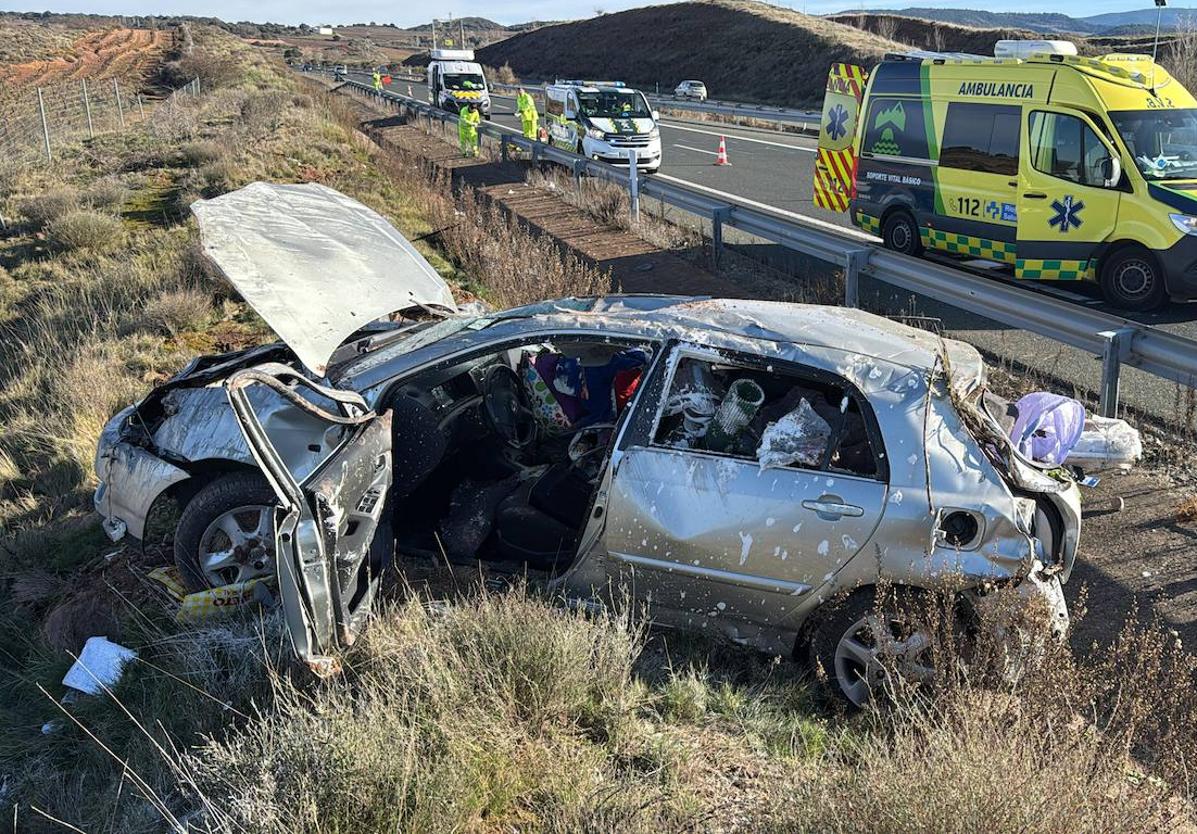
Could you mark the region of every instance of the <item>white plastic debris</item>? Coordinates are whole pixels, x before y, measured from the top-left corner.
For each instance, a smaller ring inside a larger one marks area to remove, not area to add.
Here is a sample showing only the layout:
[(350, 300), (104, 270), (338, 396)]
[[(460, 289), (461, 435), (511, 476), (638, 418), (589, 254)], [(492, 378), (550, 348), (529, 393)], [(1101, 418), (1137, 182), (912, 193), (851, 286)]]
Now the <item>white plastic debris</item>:
[(65, 675), (62, 684), (90, 695), (101, 694), (105, 687), (113, 687), (120, 679), (125, 663), (137, 657), (137, 653), (133, 650), (112, 642), (101, 636), (93, 636), (87, 640), (78, 658)]
[(830, 437), (830, 425), (816, 413), (806, 399), (802, 399), (797, 407), (777, 421), (768, 425), (762, 434), (757, 454), (761, 468), (772, 466), (784, 466), (796, 463), (806, 466), (816, 466), (820, 465)]
[(1143, 450), (1140, 433), (1124, 420), (1090, 415), (1086, 418), (1081, 436), (1064, 462), (1092, 472), (1114, 469), (1127, 470), (1142, 458)]

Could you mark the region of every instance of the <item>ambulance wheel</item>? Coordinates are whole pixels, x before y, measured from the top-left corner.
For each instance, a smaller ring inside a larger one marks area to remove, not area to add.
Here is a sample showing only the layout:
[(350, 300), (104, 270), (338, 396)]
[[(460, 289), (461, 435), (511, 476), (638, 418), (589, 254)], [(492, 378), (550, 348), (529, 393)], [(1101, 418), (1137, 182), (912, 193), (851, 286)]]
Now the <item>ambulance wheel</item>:
[(275, 574), (275, 553), (273, 516), (277, 498), (266, 480), (258, 473), (242, 471), (223, 475), (209, 482), (194, 495), (182, 510), (174, 539), (174, 560), (187, 590), (191, 592)]
[(1100, 278), (1101, 290), (1106, 301), (1117, 308), (1130, 311), (1143, 312), (1159, 309), (1167, 300), (1167, 293), (1163, 275), (1156, 260), (1147, 250), (1137, 246), (1129, 246), (1113, 253), (1102, 267)]
[(912, 215), (905, 211), (896, 211), (888, 216), (883, 226), (882, 235), (884, 246), (888, 249), (904, 254), (915, 256), (922, 255), (923, 248), (918, 227)]

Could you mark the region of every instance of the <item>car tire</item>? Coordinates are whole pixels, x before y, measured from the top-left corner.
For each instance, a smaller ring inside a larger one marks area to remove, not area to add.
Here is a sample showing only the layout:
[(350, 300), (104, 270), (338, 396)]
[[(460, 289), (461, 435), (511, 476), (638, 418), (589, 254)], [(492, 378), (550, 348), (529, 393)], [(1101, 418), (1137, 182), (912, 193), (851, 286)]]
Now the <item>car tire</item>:
[[(928, 657), (931, 651), (929, 630), (919, 626), (919, 610), (926, 611), (924, 597), (915, 591), (893, 594), (891, 599), (878, 602), (873, 593), (860, 591), (837, 602), (830, 602), (815, 614), (817, 622), (810, 634), (809, 653), (816, 670), (825, 676), (827, 687), (835, 698), (850, 708), (861, 709), (885, 684), (885, 669), (900, 665), (908, 668), (913, 679), (933, 673)], [(911, 648), (911, 656), (883, 657), (877, 653), (875, 642), (870, 646), (871, 630), (879, 620), (888, 623), (897, 646), (904, 642)], [(924, 648), (918, 648), (918, 642), (926, 643)]]
[[(273, 576), (275, 571), (272, 517), (278, 499), (263, 476), (255, 472), (233, 472), (216, 478), (200, 488), (183, 508), (174, 538), (174, 562), (189, 593), (237, 581), (245, 581), (256, 576)], [(211, 557), (232, 537), (220, 530), (220, 523), (229, 518), (242, 530), (252, 529), (251, 516), (255, 512), (269, 524), (269, 534), (263, 537), (247, 536), (247, 541), (239, 543), (244, 564), (221, 569)]]
[(886, 218), (882, 230), (882, 237), (885, 248), (907, 255), (918, 256), (922, 254), (923, 247), (918, 226), (913, 216), (908, 211), (895, 211)]
[(1108, 303), (1122, 310), (1141, 312), (1156, 310), (1167, 302), (1168, 297), (1164, 276), (1155, 257), (1143, 247), (1130, 246), (1115, 251), (1101, 267), (1100, 283), (1103, 296)]

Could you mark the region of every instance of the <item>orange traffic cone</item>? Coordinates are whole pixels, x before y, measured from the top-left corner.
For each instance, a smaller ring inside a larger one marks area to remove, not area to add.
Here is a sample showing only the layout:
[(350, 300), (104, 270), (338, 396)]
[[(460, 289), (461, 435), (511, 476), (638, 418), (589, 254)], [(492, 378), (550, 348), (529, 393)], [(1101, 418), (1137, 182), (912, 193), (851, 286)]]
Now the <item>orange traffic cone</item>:
[(730, 165), (728, 158), (726, 147), (725, 138), (721, 136), (718, 151), (717, 158), (714, 164), (722, 166), (725, 165)]

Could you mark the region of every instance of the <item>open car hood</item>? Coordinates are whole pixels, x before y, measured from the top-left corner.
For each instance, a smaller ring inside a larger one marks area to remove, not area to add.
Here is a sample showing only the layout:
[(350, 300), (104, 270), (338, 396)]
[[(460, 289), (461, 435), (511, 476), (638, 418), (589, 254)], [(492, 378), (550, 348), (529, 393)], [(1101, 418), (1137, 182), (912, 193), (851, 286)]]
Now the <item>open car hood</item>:
[(193, 203), (192, 210), (198, 220), (204, 252), (243, 297), (312, 372), (322, 377), (333, 351), (361, 327), (388, 314), (417, 307), (437, 307), (456, 312), (456, 306), (448, 286), (412, 245), (381, 215), (332, 189), (316, 183), (284, 185), (257, 182), (223, 196)]

